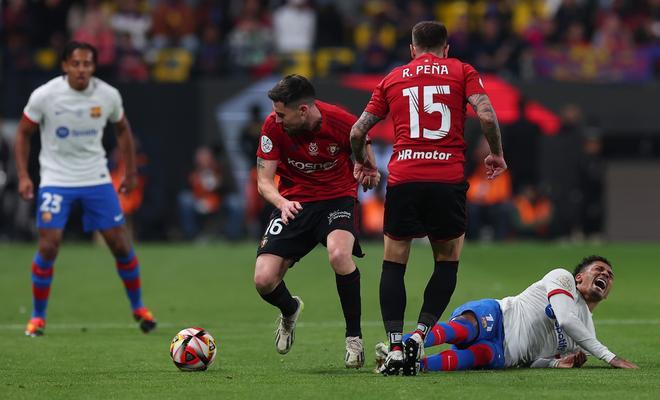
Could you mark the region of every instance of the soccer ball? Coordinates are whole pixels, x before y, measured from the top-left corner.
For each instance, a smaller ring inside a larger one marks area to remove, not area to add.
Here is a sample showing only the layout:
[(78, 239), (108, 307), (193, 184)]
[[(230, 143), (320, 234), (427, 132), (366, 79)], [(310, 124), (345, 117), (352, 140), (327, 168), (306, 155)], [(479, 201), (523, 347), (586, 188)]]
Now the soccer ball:
[(173, 339), (170, 346), (170, 355), (175, 365), (182, 371), (204, 371), (214, 362), (216, 355), (216, 344), (215, 340), (208, 332), (201, 328), (195, 327), (182, 329)]

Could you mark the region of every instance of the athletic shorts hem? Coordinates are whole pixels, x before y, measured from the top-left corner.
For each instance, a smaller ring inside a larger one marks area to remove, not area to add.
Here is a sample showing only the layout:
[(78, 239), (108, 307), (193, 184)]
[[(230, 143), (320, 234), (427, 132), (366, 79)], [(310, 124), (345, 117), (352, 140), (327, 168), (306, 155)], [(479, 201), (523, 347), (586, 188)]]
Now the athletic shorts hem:
[[(362, 250), (360, 245), (359, 240), (355, 232), (355, 231), (341, 227), (331, 227), (328, 231), (328, 235), (332, 232), (336, 230), (342, 230), (348, 232), (352, 234), (354, 238), (354, 243), (352, 253), (352, 255), (359, 258), (364, 258), (365, 254)], [(327, 236), (326, 239), (327, 241)], [(327, 249), (327, 244), (326, 247)]]
[(398, 236), (391, 234), (387, 232), (384, 232), (384, 235), (393, 240), (398, 241), (413, 240), (411, 239), (423, 238), (429, 236), (425, 233), (423, 233), (405, 236)]
[(448, 241), (452, 240), (457, 239), (466, 233), (462, 232), (455, 235), (446, 236), (441, 238), (434, 235), (429, 234), (428, 236), (430, 241), (435, 242), (444, 241)]
[(258, 250), (256, 256), (257, 259), (260, 256), (265, 254), (277, 256), (282, 258), (285, 260), (291, 260), (292, 264), (289, 268), (293, 267), (293, 265), (299, 261), (302, 257), (286, 255), (281, 253), (282, 252), (277, 252), (277, 250)]
[(88, 226), (83, 226), (83, 231), (87, 233), (95, 231), (103, 231), (111, 229), (125, 225), (125, 222), (123, 217), (121, 221), (109, 224), (98, 225)]

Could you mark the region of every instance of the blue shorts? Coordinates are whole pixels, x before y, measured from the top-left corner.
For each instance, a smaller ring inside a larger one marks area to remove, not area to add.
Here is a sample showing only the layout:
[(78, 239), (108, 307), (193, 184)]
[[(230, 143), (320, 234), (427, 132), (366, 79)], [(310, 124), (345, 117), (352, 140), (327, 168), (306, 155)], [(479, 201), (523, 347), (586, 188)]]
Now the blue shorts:
[(503, 369), (505, 364), (504, 351), (504, 338), (503, 317), (498, 301), (491, 299), (484, 299), (465, 303), (457, 308), (452, 312), (451, 319), (455, 318), (466, 312), (473, 312), (479, 323), (479, 333), (477, 339), (468, 345), (453, 346), (454, 349), (464, 349), (474, 344), (485, 343), (494, 351), (494, 356), (493, 361), (485, 368), (492, 369)]
[(125, 224), (124, 216), (116, 193), (112, 185), (108, 183), (94, 186), (76, 187), (60, 187), (50, 186), (40, 187), (38, 193), (36, 215), (38, 228), (53, 229), (64, 229), (73, 205), (78, 202), (81, 204), (83, 212), (83, 227), (86, 232), (97, 230), (105, 230)]

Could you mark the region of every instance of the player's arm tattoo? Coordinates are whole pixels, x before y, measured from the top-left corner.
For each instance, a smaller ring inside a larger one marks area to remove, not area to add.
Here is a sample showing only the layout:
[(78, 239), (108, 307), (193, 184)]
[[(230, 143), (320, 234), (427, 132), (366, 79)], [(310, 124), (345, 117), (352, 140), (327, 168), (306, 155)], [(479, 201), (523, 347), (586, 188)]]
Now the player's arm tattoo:
[(265, 168), (265, 164), (263, 159), (259, 157), (257, 157), (257, 169), (263, 169)]
[(501, 135), (498, 120), (492, 105), (487, 95), (483, 94), (475, 94), (468, 97), (468, 101), (472, 106), (480, 121), (482, 130), (489, 144), (490, 149), (493, 154), (499, 155), (503, 155)]
[(381, 120), (381, 118), (375, 115), (365, 111), (351, 129), (350, 138), (352, 150), (357, 162), (362, 163), (367, 158), (366, 147), (366, 141), (367, 133), (375, 124)]

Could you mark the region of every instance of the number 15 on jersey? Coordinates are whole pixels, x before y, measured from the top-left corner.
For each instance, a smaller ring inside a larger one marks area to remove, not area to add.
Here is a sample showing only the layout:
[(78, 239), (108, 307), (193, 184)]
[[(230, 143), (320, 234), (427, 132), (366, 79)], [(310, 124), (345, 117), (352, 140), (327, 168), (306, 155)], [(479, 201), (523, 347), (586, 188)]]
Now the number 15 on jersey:
[(422, 133), (422, 137), (427, 139), (436, 140), (441, 139), (447, 135), (451, 127), (451, 111), (447, 105), (441, 102), (434, 102), (433, 96), (437, 94), (450, 95), (450, 85), (439, 85), (435, 86), (423, 86), (423, 103), (419, 97), (419, 87), (416, 86), (403, 89), (402, 94), (409, 99), (410, 127), (410, 138), (420, 138), (420, 109), (425, 113), (429, 114), (440, 113), (441, 122), (439, 130), (423, 128)]

